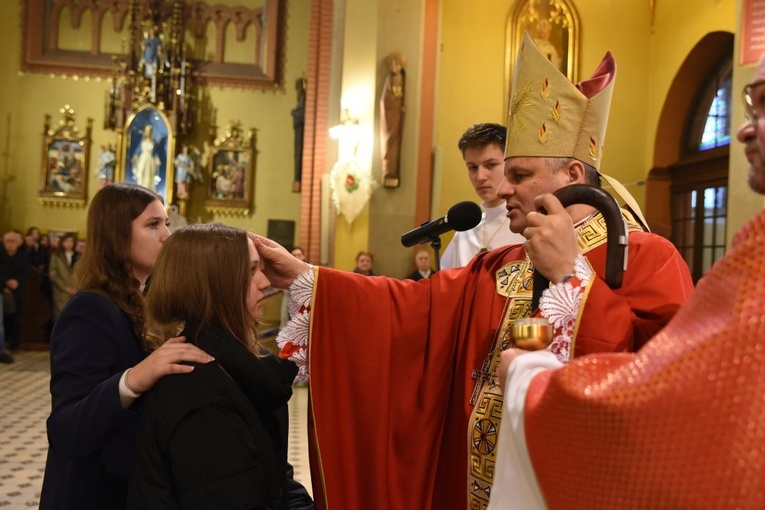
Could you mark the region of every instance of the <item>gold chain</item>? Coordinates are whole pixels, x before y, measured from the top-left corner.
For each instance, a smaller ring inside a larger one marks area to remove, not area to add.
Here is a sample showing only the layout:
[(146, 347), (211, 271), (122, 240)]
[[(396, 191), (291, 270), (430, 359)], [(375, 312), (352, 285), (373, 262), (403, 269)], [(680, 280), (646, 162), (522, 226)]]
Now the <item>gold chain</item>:
[(486, 252), (489, 250), (488, 246), (497, 234), (508, 222), (510, 218), (505, 218), (502, 224), (497, 228), (487, 242), (486, 239), (486, 224), (489, 222), (483, 224), (482, 233), (482, 238), (483, 242), (482, 247), (480, 251), (481, 253)]

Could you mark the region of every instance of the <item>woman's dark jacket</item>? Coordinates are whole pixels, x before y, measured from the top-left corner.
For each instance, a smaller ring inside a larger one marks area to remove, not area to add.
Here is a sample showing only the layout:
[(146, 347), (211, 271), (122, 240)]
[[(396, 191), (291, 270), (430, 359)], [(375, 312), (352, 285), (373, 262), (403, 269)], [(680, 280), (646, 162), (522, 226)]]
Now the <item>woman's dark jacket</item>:
[(288, 415), (287, 402), (292, 393), (291, 384), (298, 370), (293, 363), (270, 354), (257, 358), (232, 336), (219, 328), (209, 327), (197, 333), (192, 327), (182, 334), (216, 359), (213, 363), (195, 364), (193, 373), (165, 376), (144, 396), (143, 411), (134, 466), (129, 488), (127, 509), (313, 509), (313, 503), (304, 488), (292, 479), (291, 468), (287, 462), (288, 432)]
[(121, 407), (118, 385), (123, 372), (143, 360), (146, 354), (141, 344), (134, 334), (128, 316), (107, 296), (92, 292), (79, 292), (71, 299), (56, 322), (51, 339), (51, 378), (52, 412), (46, 423), (49, 445), (40, 505), (40, 510), (107, 510), (124, 508), (139, 419), (140, 399), (126, 410)]

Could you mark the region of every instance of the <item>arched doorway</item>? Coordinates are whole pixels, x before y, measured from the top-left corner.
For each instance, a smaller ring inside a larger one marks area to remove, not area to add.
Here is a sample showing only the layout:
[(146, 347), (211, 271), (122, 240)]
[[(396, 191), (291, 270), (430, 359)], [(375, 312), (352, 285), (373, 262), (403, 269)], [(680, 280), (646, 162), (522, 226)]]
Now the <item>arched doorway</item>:
[(731, 78), (733, 46), (733, 33), (715, 32), (707, 35), (695, 46), (677, 73), (666, 99), (657, 129), (654, 157), (654, 166), (649, 175), (646, 194), (650, 203), (648, 220), (653, 230), (672, 240), (688, 264), (695, 282), (724, 254), (727, 218), (727, 193), (730, 126)]

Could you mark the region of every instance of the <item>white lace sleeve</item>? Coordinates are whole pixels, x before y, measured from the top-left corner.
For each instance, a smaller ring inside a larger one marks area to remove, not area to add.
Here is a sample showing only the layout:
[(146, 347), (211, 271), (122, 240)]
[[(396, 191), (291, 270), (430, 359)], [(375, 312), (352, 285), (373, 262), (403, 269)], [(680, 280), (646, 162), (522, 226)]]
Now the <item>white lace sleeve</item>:
[(570, 358), (570, 346), (584, 291), (593, 273), (592, 269), (583, 255), (579, 254), (574, 264), (574, 275), (559, 283), (550, 285), (542, 294), (539, 306), (541, 314), (553, 325), (553, 339), (549, 348), (564, 365)]
[(315, 281), (314, 268), (312, 268), (298, 276), (289, 289), (290, 293), (289, 306), (290, 319), (287, 324), (279, 333), (276, 340), (280, 350), (279, 356), (291, 360), (296, 363), (299, 369), (296, 381), (304, 381), (308, 379), (308, 343), (309, 339), (311, 303)]

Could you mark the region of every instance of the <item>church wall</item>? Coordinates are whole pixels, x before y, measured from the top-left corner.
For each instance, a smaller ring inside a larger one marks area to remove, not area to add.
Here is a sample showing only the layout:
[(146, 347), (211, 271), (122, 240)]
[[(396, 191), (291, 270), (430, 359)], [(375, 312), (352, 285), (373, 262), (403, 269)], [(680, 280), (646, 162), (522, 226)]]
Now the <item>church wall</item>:
[[(439, 78), (439, 100), (437, 112), (437, 144), (444, 152), (440, 208), (443, 213), (453, 204), (462, 200), (478, 200), (468, 180), (462, 157), (456, 146), (459, 136), (467, 127), (476, 122), (491, 122), (506, 123), (505, 39), (507, 23), (516, 3), (510, 0), (493, 0), (476, 4), (455, 0), (445, 0), (443, 8), (441, 71)], [(645, 143), (645, 108), (648, 67), (647, 54), (649, 31), (647, 2), (637, 1), (620, 2), (616, 13), (612, 2), (589, 0), (574, 1), (580, 20), (580, 46), (578, 75), (580, 80), (589, 76), (609, 49), (617, 60), (617, 77), (602, 165), (604, 171), (626, 181), (634, 180), (645, 166), (642, 148)]]
[[(22, 16), (21, 1), (4, 2), (0, 25), (0, 41), (5, 49), (0, 56), (0, 154), (0, 228), (25, 228), (31, 225), (54, 229), (84, 230), (86, 209), (43, 206), (37, 199), (41, 169), (43, 123), (45, 114), (51, 114), (54, 126), (60, 117), (59, 110), (64, 104), (72, 105), (77, 116), (77, 125), (84, 131), (86, 116), (94, 119), (93, 136), (90, 154), (90, 176), (87, 195), (91, 198), (99, 188), (95, 168), (100, 145), (117, 142), (117, 133), (103, 129), (104, 105), (107, 84), (106, 80), (19, 73)], [(302, 0), (288, 0), (287, 10), (284, 90), (271, 91), (237, 88), (208, 87), (205, 91), (216, 109), (220, 136), (229, 120), (240, 120), (245, 128), (257, 128), (256, 176), (254, 198), (254, 213), (246, 217), (216, 216), (204, 212), (204, 187), (195, 183), (187, 216), (193, 221), (218, 221), (266, 233), (268, 218), (298, 221), (300, 212), (300, 195), (291, 191), (293, 176), (293, 133), (291, 112), (297, 101), (294, 83), (306, 71), (309, 16), (309, 3)], [(233, 51), (227, 59), (238, 61), (246, 57), (246, 49)], [(197, 133), (192, 137), (198, 145), (207, 140), (207, 133)], [(65, 35), (69, 44), (73, 44), (71, 35)], [(4, 154), (9, 140), (8, 155)], [(114, 31), (106, 31), (112, 38)], [(300, 226), (296, 225), (296, 239)], [(10, 133), (7, 125), (10, 116)], [(106, 23), (112, 23), (108, 15)]]
[(419, 105), (421, 74), (422, 3), (408, 0), (387, 0), (383, 2), (372, 2), (368, 0), (345, 0), (343, 13), (344, 41), (342, 53), (337, 56), (342, 59), (341, 97), (359, 120), (363, 135), (357, 156), (361, 165), (371, 169), (377, 183), (381, 182), (381, 167), (379, 137), (380, 107), (379, 103), (384, 81), (388, 73), (385, 60), (390, 52), (401, 52), (406, 59), (405, 115), (403, 129), (400, 161), (401, 183), (397, 188), (378, 187), (368, 205), (350, 226), (342, 215), (335, 218), (334, 257), (333, 266), (339, 269), (350, 270), (354, 268), (356, 254), (360, 251), (371, 251), (375, 256), (373, 268), (376, 273), (402, 278), (411, 271), (411, 252), (400, 245), (400, 235), (414, 226), (414, 215), (417, 168), (417, 140), (420, 110)]
[[(380, 2), (380, 14), (378, 18), (376, 85), (374, 101), (377, 113), (375, 124), (375, 141), (379, 140), (380, 99), (385, 78), (389, 74), (384, 60), (392, 52), (400, 52), (407, 58), (406, 73), (405, 113), (401, 157), (401, 185), (397, 188), (380, 188), (370, 201), (370, 249), (375, 255), (375, 269), (380, 273), (396, 277), (403, 277), (411, 272), (412, 256), (410, 250), (402, 247), (400, 241), (401, 235), (415, 226), (415, 204), (417, 188), (418, 158), (418, 139), (420, 126), (423, 58), (423, 0), (385, 0)], [(380, 156), (380, 142), (375, 144), (374, 163), (374, 175), (379, 177), (383, 171)]]
[[(640, 177), (645, 179), (655, 160), (655, 141), (661, 114), (665, 106), (670, 88), (685, 60), (697, 44), (709, 33), (721, 31), (732, 33), (736, 32), (737, 0), (701, 0), (697, 8), (689, 9), (685, 3), (677, 1), (662, 2), (657, 5), (654, 27), (650, 39), (650, 50), (651, 72), (649, 78), (649, 101), (647, 105), (648, 120), (646, 130), (648, 137), (645, 149), (648, 166)], [(738, 90), (734, 85), (732, 128), (734, 133), (743, 117), (738, 94), (734, 92)], [(730, 146), (732, 159), (740, 153), (740, 146), (734, 141)], [(733, 176), (736, 170), (732, 165), (730, 171)], [(734, 49), (734, 63), (738, 57)], [(734, 80), (737, 69), (734, 65)], [(661, 204), (668, 208), (670, 204)], [(646, 188), (639, 188), (642, 193)]]
[[(601, 169), (625, 183), (644, 179), (651, 168), (656, 125), (668, 89), (685, 56), (707, 32), (719, 30), (734, 31), (737, 0), (703, 0), (691, 8), (687, 2), (669, 0), (657, 2), (653, 30), (649, 22), (648, 1), (630, 0), (616, 3), (603, 0), (575, 0), (579, 15), (581, 35), (578, 76), (580, 80), (588, 77), (608, 49), (614, 54), (618, 69), (603, 160)], [(462, 131), (474, 122), (506, 122), (504, 69), (506, 24), (516, 2), (510, 0), (493, 0), (477, 3), (454, 0), (444, 0), (442, 19), (442, 47), (438, 88), (436, 144), (443, 149), (443, 166), (436, 172), (441, 172), (440, 209), (441, 214), (457, 201), (477, 199), (468, 181), (461, 156), (455, 145)], [(629, 187), (640, 204), (645, 205), (642, 187)]]

